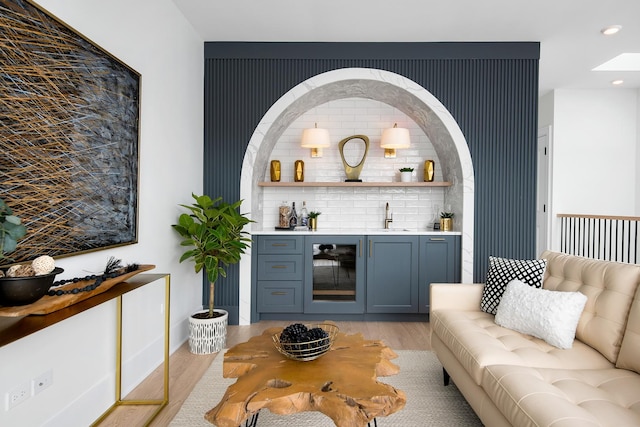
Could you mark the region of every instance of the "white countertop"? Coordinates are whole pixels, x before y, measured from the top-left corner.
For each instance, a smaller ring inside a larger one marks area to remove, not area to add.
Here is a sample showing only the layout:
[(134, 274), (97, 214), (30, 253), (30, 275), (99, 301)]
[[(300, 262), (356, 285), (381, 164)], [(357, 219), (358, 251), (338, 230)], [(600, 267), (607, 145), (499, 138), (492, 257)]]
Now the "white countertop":
[(345, 230), (319, 229), (315, 231), (305, 230), (269, 230), (251, 231), (250, 234), (255, 235), (461, 235), (461, 231), (446, 231), (422, 230), (394, 229), (355, 229)]

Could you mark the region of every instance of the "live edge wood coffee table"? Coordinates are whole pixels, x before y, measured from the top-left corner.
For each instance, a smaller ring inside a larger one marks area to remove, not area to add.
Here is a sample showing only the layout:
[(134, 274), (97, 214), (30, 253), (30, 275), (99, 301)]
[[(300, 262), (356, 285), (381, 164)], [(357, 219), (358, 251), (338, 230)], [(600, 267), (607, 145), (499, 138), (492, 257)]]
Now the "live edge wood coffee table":
[(331, 418), (337, 427), (356, 427), (365, 426), (374, 419), (391, 414), (403, 408), (406, 402), (406, 396), (402, 391), (378, 381), (377, 377), (394, 375), (399, 372), (399, 367), (389, 361), (398, 355), (380, 341), (365, 340), (361, 334), (347, 335), (339, 332), (330, 351), (315, 360), (309, 361), (292, 360), (279, 353), (272, 340), (272, 335), (280, 332), (283, 328), (270, 328), (262, 334), (229, 349), (224, 356), (223, 373), (224, 378), (239, 378), (228, 389), (219, 404), (205, 414), (205, 419), (219, 427), (237, 427), (250, 419), (254, 420), (261, 409), (266, 408), (276, 414), (291, 414), (306, 411), (319, 411)]

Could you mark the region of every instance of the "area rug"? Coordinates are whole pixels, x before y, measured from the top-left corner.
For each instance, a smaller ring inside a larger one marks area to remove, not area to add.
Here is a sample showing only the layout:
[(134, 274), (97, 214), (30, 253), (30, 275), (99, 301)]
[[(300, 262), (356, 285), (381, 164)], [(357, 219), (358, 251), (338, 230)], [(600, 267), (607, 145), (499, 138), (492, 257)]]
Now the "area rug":
[[(379, 381), (389, 384), (405, 392), (407, 399), (406, 406), (399, 412), (377, 419), (378, 427), (415, 426), (483, 426), (480, 421), (454, 384), (443, 386), (442, 368), (434, 353), (427, 351), (415, 351), (405, 350), (395, 352), (400, 356), (392, 361), (400, 366), (400, 373), (394, 376), (380, 377)], [(204, 419), (204, 414), (221, 400), (226, 388), (236, 380), (222, 378), (222, 353), (214, 359), (211, 366), (196, 386), (170, 424), (173, 427), (209, 427), (213, 425)], [(331, 419), (320, 413), (308, 412), (284, 416), (271, 414), (268, 410), (262, 410), (259, 416), (257, 427), (270, 427), (309, 426), (328, 427), (334, 425)]]

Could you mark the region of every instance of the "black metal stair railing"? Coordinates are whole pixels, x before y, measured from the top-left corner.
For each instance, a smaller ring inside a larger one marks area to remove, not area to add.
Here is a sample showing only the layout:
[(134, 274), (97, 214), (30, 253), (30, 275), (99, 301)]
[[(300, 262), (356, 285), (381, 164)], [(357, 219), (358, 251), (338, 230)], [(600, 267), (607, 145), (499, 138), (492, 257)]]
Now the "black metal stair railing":
[(568, 214), (557, 214), (561, 222), (561, 228), (560, 247), (562, 252), (591, 258), (637, 264), (640, 259), (640, 243), (639, 239), (640, 227), (640, 217), (622, 216), (611, 216)]

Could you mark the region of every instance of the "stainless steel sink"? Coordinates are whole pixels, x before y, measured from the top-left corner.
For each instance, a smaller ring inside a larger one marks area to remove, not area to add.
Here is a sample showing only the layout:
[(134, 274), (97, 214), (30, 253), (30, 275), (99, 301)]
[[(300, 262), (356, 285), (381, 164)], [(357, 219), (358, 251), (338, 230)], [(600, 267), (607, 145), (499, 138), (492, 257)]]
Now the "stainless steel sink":
[(407, 229), (405, 228), (401, 229), (397, 228), (393, 228), (387, 229), (381, 228), (379, 229), (372, 229), (367, 231), (370, 233), (387, 233), (394, 232), (398, 233), (399, 232), (404, 233), (413, 232), (416, 230)]

